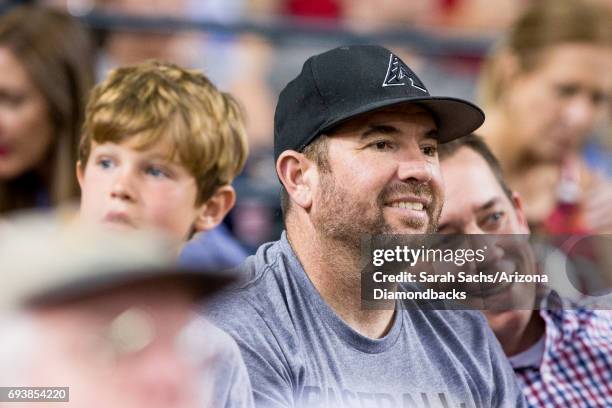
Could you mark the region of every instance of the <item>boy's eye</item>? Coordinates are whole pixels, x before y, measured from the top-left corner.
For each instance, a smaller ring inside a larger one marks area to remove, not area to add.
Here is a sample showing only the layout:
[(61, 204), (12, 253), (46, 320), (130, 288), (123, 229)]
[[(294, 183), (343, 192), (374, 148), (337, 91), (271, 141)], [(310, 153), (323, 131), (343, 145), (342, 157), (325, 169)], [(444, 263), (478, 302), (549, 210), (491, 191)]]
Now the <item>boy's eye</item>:
[(112, 168), (113, 162), (111, 159), (107, 158), (99, 158), (97, 161), (98, 166), (99, 166), (104, 169)]
[(169, 177), (169, 175), (166, 171), (161, 168), (157, 166), (148, 166), (146, 169), (146, 173), (156, 178)]

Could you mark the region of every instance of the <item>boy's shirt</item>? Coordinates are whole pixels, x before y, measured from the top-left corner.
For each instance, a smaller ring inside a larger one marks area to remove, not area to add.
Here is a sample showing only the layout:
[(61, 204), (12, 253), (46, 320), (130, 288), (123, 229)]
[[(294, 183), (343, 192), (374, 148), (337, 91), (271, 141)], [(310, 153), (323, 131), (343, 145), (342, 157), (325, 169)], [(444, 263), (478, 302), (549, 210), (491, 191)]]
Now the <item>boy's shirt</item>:
[(210, 231), (197, 234), (189, 241), (184, 246), (179, 257), (179, 265), (189, 268), (200, 268), (224, 270), (236, 267), (240, 264), (247, 258), (248, 254), (240, 244), (223, 224), (221, 224)]

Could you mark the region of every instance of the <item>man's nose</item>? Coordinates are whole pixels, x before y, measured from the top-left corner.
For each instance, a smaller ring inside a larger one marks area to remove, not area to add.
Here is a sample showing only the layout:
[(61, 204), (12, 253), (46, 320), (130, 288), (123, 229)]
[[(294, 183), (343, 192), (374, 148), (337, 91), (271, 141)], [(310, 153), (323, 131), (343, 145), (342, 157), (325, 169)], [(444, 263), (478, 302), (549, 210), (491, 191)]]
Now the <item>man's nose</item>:
[(433, 168), (432, 170), (433, 163), (425, 158), (419, 148), (415, 153), (414, 148), (408, 153), (404, 154), (400, 162), (399, 161), (397, 171), (399, 179), (403, 181), (411, 181), (419, 183), (427, 183), (433, 177)]

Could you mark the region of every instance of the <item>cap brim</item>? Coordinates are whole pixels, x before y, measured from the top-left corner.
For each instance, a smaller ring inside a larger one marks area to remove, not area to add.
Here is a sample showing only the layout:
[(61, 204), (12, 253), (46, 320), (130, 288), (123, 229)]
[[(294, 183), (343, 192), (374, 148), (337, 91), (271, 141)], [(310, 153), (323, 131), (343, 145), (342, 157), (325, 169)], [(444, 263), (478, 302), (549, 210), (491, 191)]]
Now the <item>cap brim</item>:
[(96, 295), (100, 295), (121, 289), (129, 289), (152, 284), (163, 286), (172, 282), (182, 282), (194, 296), (197, 300), (204, 299), (237, 281), (238, 277), (235, 272), (226, 271), (220, 272), (214, 272), (198, 269), (188, 269), (173, 267), (172, 268), (120, 271), (92, 276), (80, 279), (51, 288), (28, 298), (25, 303), (31, 306), (37, 306), (66, 303), (79, 300)]
[(478, 129), (484, 122), (485, 116), (482, 110), (475, 105), (462, 99), (445, 97), (433, 97), (429, 96), (420, 98), (405, 98), (389, 99), (371, 103), (354, 110), (345, 113), (334, 119), (323, 124), (320, 128), (303, 147), (308, 144), (320, 134), (324, 133), (329, 130), (350, 119), (362, 114), (387, 107), (410, 103), (422, 106), (432, 114), (438, 127), (439, 139), (439, 143), (444, 143), (449, 142), (457, 138), (468, 135)]

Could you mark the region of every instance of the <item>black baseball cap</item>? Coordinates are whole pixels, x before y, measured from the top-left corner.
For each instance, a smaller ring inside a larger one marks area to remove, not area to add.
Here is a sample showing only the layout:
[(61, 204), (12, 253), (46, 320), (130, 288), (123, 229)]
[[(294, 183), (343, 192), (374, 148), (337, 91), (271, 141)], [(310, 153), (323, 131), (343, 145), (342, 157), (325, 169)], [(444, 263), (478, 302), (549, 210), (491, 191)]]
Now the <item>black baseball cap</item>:
[(469, 134), (481, 126), (484, 121), (484, 114), (480, 108), (469, 102), (458, 98), (431, 96), (425, 85), (399, 57), (384, 47), (371, 45), (357, 45), (340, 47), (311, 57), (305, 62), (299, 75), (282, 90), (277, 103), (274, 124), (274, 145), (275, 161), (284, 150), (301, 151), (318, 136), (350, 118), (385, 107), (406, 103), (418, 104), (431, 113), (438, 127), (439, 142), (444, 143)]

